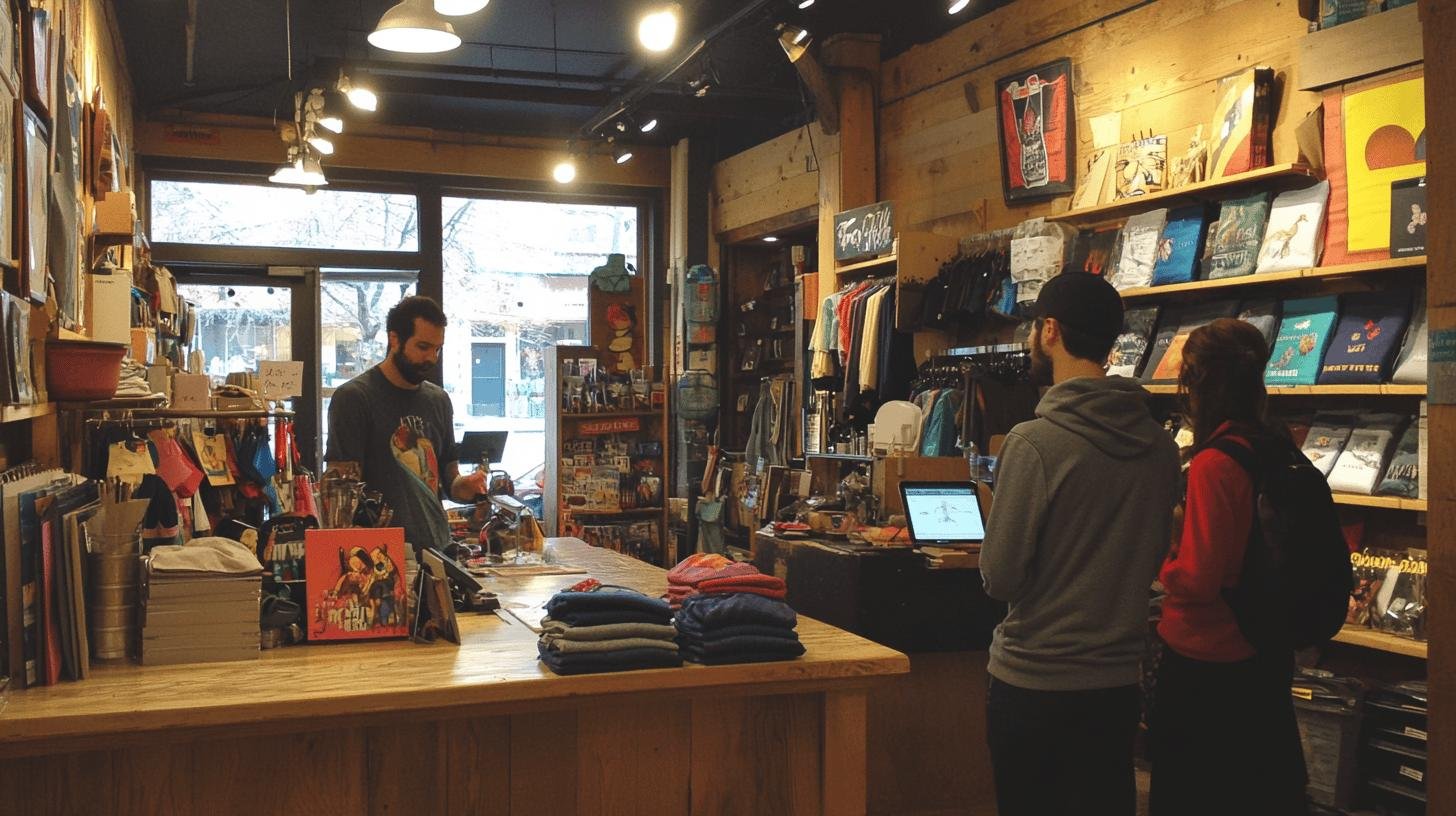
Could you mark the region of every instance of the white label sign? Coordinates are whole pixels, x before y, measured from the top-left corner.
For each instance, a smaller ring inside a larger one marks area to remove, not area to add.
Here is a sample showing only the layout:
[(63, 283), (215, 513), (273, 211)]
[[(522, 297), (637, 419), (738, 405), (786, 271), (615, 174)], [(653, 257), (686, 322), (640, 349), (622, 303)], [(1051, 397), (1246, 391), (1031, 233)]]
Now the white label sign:
[(282, 399), (302, 395), (303, 361), (259, 361), (259, 376), (263, 399)]

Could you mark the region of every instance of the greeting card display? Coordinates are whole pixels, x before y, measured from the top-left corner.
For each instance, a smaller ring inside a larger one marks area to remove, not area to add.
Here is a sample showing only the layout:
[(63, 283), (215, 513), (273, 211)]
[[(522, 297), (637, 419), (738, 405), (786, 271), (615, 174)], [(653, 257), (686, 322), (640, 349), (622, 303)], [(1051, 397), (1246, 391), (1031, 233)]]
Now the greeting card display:
[(307, 606), (307, 636), (310, 641), (326, 641), (407, 637), (408, 632), (404, 528), (345, 528), (307, 531), (305, 563)]
[(1073, 192), (1071, 169), (1074, 150), (1070, 59), (1064, 59), (998, 80), (996, 86), (1004, 197), (1009, 202), (1040, 200)]

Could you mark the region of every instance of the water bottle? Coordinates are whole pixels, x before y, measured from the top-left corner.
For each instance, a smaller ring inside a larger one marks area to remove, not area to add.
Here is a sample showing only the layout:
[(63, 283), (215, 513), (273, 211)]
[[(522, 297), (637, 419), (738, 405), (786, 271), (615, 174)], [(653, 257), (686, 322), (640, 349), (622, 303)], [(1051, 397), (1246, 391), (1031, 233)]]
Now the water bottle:
[(974, 441), (970, 440), (965, 442), (962, 446), (963, 453), (967, 461), (970, 481), (973, 485), (978, 483), (981, 478), (980, 457), (978, 448)]

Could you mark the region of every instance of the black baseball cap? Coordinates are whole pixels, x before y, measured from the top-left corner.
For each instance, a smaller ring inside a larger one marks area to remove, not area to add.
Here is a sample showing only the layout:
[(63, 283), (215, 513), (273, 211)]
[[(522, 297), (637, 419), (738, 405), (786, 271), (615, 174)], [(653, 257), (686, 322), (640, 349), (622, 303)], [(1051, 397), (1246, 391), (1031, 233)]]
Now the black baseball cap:
[(1116, 289), (1102, 277), (1080, 271), (1069, 271), (1047, 280), (1040, 291), (1033, 313), (1037, 319), (1049, 317), (1096, 340), (1115, 341), (1123, 327), (1123, 303)]

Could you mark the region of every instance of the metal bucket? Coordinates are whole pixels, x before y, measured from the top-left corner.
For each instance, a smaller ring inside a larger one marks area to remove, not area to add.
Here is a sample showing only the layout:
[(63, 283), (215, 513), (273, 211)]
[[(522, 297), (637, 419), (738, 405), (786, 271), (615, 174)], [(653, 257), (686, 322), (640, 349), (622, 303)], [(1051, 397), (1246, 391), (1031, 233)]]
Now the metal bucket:
[(134, 553), (94, 553), (89, 556), (89, 579), (88, 618), (92, 656), (97, 659), (121, 659), (129, 656), (136, 629), (138, 598), (139, 557)]

